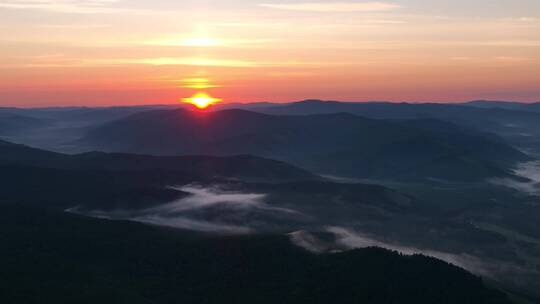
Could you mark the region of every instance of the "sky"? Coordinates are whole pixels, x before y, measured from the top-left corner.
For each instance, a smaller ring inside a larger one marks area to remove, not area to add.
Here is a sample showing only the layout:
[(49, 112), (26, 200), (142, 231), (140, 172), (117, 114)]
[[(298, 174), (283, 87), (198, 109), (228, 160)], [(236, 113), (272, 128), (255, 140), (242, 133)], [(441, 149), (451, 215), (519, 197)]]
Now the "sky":
[(204, 93), (227, 102), (294, 101), (306, 99), (321, 99), (351, 101), (452, 102), (480, 99), (540, 102), (540, 0), (395, 0), (391, 1), (251, 0), (0, 0), (0, 106), (35, 106), (171, 104), (198, 93)]

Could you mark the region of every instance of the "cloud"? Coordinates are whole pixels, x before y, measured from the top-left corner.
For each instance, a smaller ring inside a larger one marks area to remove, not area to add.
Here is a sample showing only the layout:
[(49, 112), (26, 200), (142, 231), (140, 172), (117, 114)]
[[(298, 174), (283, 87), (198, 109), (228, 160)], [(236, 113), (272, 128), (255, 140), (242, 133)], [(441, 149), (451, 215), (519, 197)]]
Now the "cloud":
[(208, 67), (245, 68), (276, 67), (307, 66), (319, 66), (328, 65), (328, 62), (279, 61), (252, 61), (236, 59), (201, 57), (166, 57), (144, 58), (105, 58), (101, 59), (95, 58), (80, 58), (64, 55), (55, 57), (43, 56), (37, 56), (29, 57), (23, 61), (15, 61), (4, 64), (4, 67), (30, 68), (79, 67), (83, 68), (90, 67), (113, 67), (139, 65), (154, 66), (185, 66)]
[(509, 63), (521, 62), (525, 61), (529, 61), (531, 59), (524, 57), (506, 56), (497, 56), (493, 58), (493, 59), (497, 61)]
[(189, 66), (212, 67), (249, 68), (268, 66), (275, 66), (271, 63), (267, 63), (230, 59), (222, 59), (202, 57), (169, 57), (147, 58), (143, 58), (123, 59), (119, 58), (101, 59), (82, 59), (66, 57), (64, 58), (53, 58), (54, 60), (47, 58), (38, 58), (33, 62), (27, 62), (16, 66), (31, 67), (88, 67), (111, 66), (140, 65), (163, 66)]
[(260, 46), (264, 44), (274, 43), (276, 41), (272, 39), (217, 39), (209, 37), (190, 37), (182, 39), (168, 39), (156, 40), (144, 41), (140, 43), (147, 45), (168, 46), (175, 47), (179, 46), (184, 47), (202, 47), (206, 48), (211, 47), (236, 47), (240, 46), (244, 47), (253, 46)]
[(321, 65), (326, 63), (318, 62), (284, 61), (282, 62), (269, 62), (240, 60), (234, 59), (224, 59), (204, 57), (159, 57), (157, 58), (120, 59), (92, 60), (85, 61), (80, 65), (91, 66), (108, 65), (112, 66), (117, 65), (142, 64), (145, 65), (166, 66), (170, 65), (187, 66), (216, 67), (247, 68), (262, 67), (296, 66), (309, 65)]
[(41, 28), (59, 30), (68, 30), (95, 29), (106, 28), (110, 27), (110, 25), (104, 24), (42, 24), (40, 25), (36, 25), (36, 27)]
[(229, 59), (216, 59), (200, 57), (182, 57), (178, 58), (166, 57), (159, 58), (153, 58), (141, 59), (130, 61), (129, 60), (125, 63), (143, 64), (152, 65), (174, 65), (197, 66), (203, 66), (226, 67), (253, 67), (264, 66), (265, 64), (257, 62)]
[(307, 3), (284, 4), (260, 4), (259, 6), (268, 8), (299, 11), (320, 12), (376, 12), (396, 10), (402, 6), (396, 4), (383, 2), (336, 2), (332, 3), (312, 2), (305, 2)]
[(129, 1), (115, 0), (0, 0), (0, 9), (27, 10), (35, 10), (55, 13), (70, 14), (117, 14), (119, 13), (141, 15), (174, 15), (176, 14), (175, 10), (164, 10), (148, 8), (129, 8), (125, 5)]
[(118, 2), (118, 0), (41, 0), (9, 0), (7, 1), (0, 1), (0, 8), (15, 9), (28, 9), (43, 10), (64, 13), (105, 13), (110, 12), (110, 6)]

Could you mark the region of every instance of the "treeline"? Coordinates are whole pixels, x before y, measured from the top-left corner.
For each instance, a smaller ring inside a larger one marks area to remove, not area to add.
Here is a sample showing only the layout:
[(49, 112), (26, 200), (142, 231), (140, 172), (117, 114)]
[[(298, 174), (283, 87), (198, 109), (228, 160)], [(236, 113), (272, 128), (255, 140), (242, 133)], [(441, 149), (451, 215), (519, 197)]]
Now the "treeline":
[(486, 288), (481, 279), (459, 268), (435, 259), (421, 256), (405, 256), (382, 249), (372, 248), (336, 254), (313, 255), (291, 244), (285, 236), (213, 237), (132, 223), (106, 221), (62, 213), (49, 209), (2, 204), (0, 215), (0, 303), (221, 303), (375, 303), (379, 304), (436, 303), (510, 303), (501, 292)]

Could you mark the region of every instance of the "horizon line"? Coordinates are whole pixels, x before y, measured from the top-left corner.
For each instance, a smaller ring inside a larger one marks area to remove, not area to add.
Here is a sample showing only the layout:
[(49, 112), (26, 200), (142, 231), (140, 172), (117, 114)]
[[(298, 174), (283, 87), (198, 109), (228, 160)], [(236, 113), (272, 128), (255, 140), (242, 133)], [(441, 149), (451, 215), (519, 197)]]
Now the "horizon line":
[[(371, 100), (359, 101), (345, 100), (323, 99), (317, 99), (309, 98), (295, 101), (261, 101), (239, 102), (221, 102), (212, 106), (213, 108), (228, 105), (238, 105), (261, 104), (270, 104), (281, 105), (290, 104), (313, 101), (322, 102), (347, 103), (375, 103), (398, 104), (414, 104), (418, 105), (425, 104), (436, 104), (459, 105), (476, 102), (485, 102), (508, 103), (528, 105), (536, 104), (540, 103), (540, 99), (537, 101), (500, 100), (482, 99), (476, 99), (456, 101), (408, 101), (386, 100)], [(144, 103), (122, 104), (98, 105), (61, 105), (39, 106), (26, 105), (19, 106), (1, 105), (0, 109), (34, 109), (38, 110), (55, 109), (83, 109), (87, 108), (91, 109), (102, 108), (115, 108), (138, 107), (145, 107), (174, 106), (185, 107), (188, 105), (178, 102), (173, 102), (169, 103)]]

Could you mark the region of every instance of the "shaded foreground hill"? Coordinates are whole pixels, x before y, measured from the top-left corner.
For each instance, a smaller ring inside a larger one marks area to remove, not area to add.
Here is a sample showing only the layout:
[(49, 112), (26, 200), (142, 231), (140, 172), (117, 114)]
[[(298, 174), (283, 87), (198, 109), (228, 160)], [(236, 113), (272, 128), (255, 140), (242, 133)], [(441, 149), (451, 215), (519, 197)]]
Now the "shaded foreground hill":
[(486, 288), (480, 279), (456, 267), (432, 258), (420, 256), (403, 256), (386, 250), (372, 248), (334, 254), (314, 255), (291, 244), (286, 236), (211, 237), (123, 222), (113, 222), (86, 218), (52, 211), (4, 204), (0, 217), (0, 266), (3, 274), (0, 278), (0, 300), (5, 303), (235, 303), (418, 303), (510, 303), (503, 293)]
[(180, 198), (186, 194), (168, 187), (197, 182), (205, 183), (239, 181), (262, 182), (276, 182), (320, 180), (318, 176), (282, 162), (250, 156), (218, 157), (196, 156), (174, 157), (159, 157), (129, 154), (88, 153), (77, 155), (70, 155), (46, 151), (12, 143), (0, 141), (0, 200), (59, 208), (67, 208), (81, 205), (107, 209), (122, 208), (134, 209), (161, 204)]
[(229, 110), (205, 113), (182, 110), (160, 110), (140, 113), (106, 124), (93, 130), (79, 143), (91, 149), (120, 152), (139, 152), (164, 155), (193, 154), (226, 155), (249, 154), (281, 160), (315, 171), (327, 174), (359, 178), (398, 179), (438, 179), (468, 181), (482, 180), (491, 177), (509, 177), (514, 164), (529, 159), (526, 155), (508, 145), (500, 138), (460, 127), (447, 122), (431, 119), (404, 121), (375, 120), (344, 113), (301, 116), (275, 116), (240, 110)]
[[(87, 210), (136, 210), (168, 203), (185, 197), (189, 194), (171, 186), (193, 185), (222, 193), (260, 193), (274, 206), (315, 212), (309, 222), (310, 225), (319, 225), (316, 216), (337, 213), (336, 225), (340, 218), (366, 213), (373, 214), (376, 208), (369, 212), (374, 206), (379, 206), (383, 214), (390, 212), (403, 212), (413, 204), (411, 198), (383, 186), (360, 184), (337, 184), (285, 163), (250, 156), (220, 157), (191, 156), (187, 157), (159, 157), (125, 154), (90, 153), (78, 155), (68, 155), (41, 150), (5, 142), (0, 142), (0, 195), (0, 200), (30, 205), (44, 206), (61, 210), (74, 207), (83, 207)], [(261, 213), (245, 214), (233, 204), (231, 210), (219, 208), (214, 216), (210, 205), (204, 209), (203, 219), (225, 217), (229, 212), (242, 214), (229, 219), (244, 225), (253, 222), (258, 228), (267, 221), (270, 225), (269, 231), (284, 231), (306, 221), (300, 214), (286, 216), (280, 213), (280, 225), (272, 224), (275, 219), (262, 208)], [(341, 213), (345, 206), (352, 208), (346, 215)], [(223, 189), (214, 189), (215, 185)]]
[(128, 171), (132, 172), (153, 171), (175, 172), (179, 176), (183, 176), (191, 178), (225, 178), (262, 181), (277, 181), (318, 179), (318, 177), (307, 171), (282, 162), (246, 155), (223, 157), (201, 156), (189, 156), (165, 157), (136, 154), (113, 154), (96, 152), (74, 155), (70, 155), (37, 149), (0, 140), (0, 165), (47, 168), (67, 170), (108, 171)]

